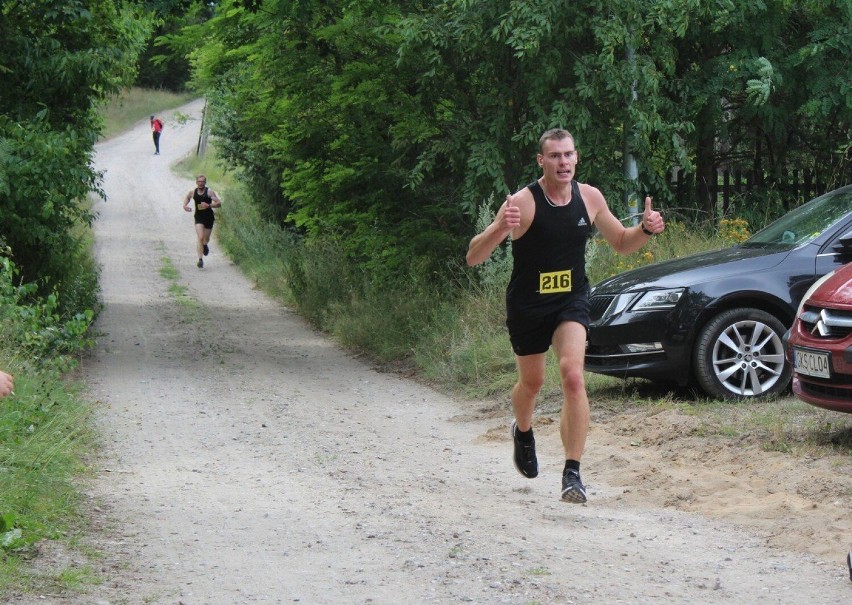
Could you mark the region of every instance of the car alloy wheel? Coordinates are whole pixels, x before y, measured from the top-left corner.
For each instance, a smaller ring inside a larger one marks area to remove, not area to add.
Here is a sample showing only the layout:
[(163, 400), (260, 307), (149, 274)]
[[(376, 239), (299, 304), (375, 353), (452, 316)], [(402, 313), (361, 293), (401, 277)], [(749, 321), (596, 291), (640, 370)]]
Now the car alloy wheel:
[(788, 387), (791, 376), (791, 369), (785, 360), (782, 336), (786, 328), (776, 317), (759, 309), (749, 308), (737, 308), (721, 313), (709, 321), (702, 329), (696, 341), (695, 354), (695, 373), (699, 384), (708, 394), (720, 398), (743, 398), (763, 396), (780, 392)]

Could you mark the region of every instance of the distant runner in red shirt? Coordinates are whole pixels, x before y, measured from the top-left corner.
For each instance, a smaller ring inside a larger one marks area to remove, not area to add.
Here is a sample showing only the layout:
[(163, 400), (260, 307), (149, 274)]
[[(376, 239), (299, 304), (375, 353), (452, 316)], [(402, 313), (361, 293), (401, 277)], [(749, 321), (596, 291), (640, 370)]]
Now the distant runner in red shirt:
[(160, 155), (160, 149), (159, 144), (161, 133), (163, 129), (163, 121), (151, 114), (150, 121), (153, 137), (155, 148), (155, 155)]

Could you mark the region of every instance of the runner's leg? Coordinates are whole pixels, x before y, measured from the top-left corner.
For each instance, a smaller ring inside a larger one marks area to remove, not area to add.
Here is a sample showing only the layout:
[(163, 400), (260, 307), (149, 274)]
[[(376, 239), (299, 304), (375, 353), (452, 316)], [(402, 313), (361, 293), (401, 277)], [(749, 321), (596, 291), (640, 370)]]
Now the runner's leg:
[(518, 429), (524, 432), (530, 430), (535, 407), (537, 395), (543, 385), (545, 376), (545, 369), (546, 353), (521, 356), (515, 356), (519, 376), (517, 382), (512, 391), (512, 404)]
[(577, 322), (565, 321), (558, 326), (553, 338), (554, 348), (558, 358), (563, 394), (563, 403), (560, 420), (560, 432), (566, 459), (579, 461), (584, 451), (590, 420), (590, 408), (584, 381), (584, 362), (586, 335), (586, 328)]
[(206, 237), (209, 241), (209, 236), (210, 230), (206, 229), (203, 224), (199, 223), (195, 223), (195, 228), (197, 236), (196, 247), (197, 254), (197, 258), (201, 259), (203, 255), (203, 247), (205, 243), (205, 231), (206, 233)]

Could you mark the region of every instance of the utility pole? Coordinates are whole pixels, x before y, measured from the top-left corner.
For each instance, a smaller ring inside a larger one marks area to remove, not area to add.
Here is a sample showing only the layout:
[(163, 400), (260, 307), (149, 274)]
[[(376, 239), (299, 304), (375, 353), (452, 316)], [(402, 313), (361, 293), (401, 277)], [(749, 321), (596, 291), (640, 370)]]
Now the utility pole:
[[(626, 185), (624, 195), (624, 201), (630, 214), (632, 224), (637, 225), (639, 220), (638, 164), (630, 144), (630, 136), (633, 130), (632, 125), (625, 123), (623, 129), (624, 133), (623, 154), (623, 171)], [(628, 109), (638, 100), (636, 73), (636, 63), (633, 45), (632, 31), (626, 43), (625, 54), (632, 78), (631, 87), (631, 94)]]
[(201, 124), (197, 146), (196, 155), (203, 157), (206, 153), (209, 133), (209, 125), (207, 113), (208, 105), (206, 97), (205, 98), (204, 107), (202, 111), (202, 115)]

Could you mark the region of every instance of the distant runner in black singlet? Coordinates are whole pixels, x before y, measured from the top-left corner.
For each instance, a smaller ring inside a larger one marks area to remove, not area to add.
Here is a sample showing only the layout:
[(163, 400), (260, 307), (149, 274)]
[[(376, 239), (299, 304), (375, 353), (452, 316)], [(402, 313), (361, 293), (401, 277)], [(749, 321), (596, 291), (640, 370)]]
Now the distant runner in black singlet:
[(209, 254), (209, 243), (215, 219), (213, 208), (221, 207), (221, 201), (216, 192), (206, 186), (206, 176), (199, 174), (196, 178), (196, 187), (188, 192), (183, 201), (183, 207), (186, 212), (192, 212), (193, 210), (190, 206), (190, 201), (194, 201), (194, 213), (195, 228), (197, 236), (196, 249), (198, 260), (196, 264), (199, 268), (203, 268), (204, 264), (203, 257)]

